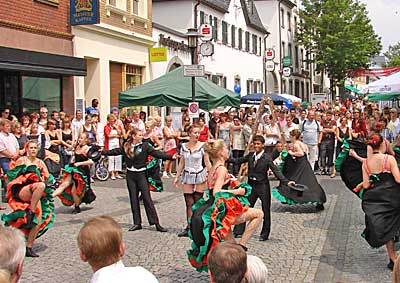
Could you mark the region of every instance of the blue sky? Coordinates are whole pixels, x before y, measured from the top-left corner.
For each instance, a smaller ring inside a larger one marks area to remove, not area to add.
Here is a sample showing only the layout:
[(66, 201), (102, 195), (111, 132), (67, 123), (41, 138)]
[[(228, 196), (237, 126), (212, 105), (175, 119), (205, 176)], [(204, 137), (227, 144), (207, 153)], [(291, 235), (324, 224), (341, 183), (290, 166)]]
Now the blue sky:
[(359, 0), (367, 5), (367, 9), (376, 33), (381, 37), (383, 47), (382, 52), (387, 51), (389, 45), (393, 45), (400, 41), (400, 34), (399, 30), (400, 26), (400, 0)]

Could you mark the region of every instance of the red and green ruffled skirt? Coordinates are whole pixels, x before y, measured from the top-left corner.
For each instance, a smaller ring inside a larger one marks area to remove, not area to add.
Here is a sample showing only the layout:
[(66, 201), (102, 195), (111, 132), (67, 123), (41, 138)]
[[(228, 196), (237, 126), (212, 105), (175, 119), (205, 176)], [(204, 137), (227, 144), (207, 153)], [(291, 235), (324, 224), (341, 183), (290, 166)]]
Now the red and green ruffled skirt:
[[(27, 238), (29, 234), (30, 230), (38, 224), (38, 217), (40, 213), (42, 213), (39, 230), (37, 236), (38, 238), (45, 233), (49, 228), (53, 226), (55, 218), (55, 212), (54, 201), (52, 197), (52, 189), (47, 185), (40, 201), (40, 206), (34, 211), (34, 218), (32, 223), (28, 225), (27, 216), (27, 210), (30, 209), (30, 202), (24, 202), (17, 197), (20, 189), (26, 185), (41, 182), (41, 173), (36, 166), (32, 166), (20, 165), (8, 171), (6, 178), (7, 178), (7, 192), (6, 196), (8, 200), (8, 204), (13, 211), (8, 214), (3, 214), (0, 219), (4, 222), (5, 226), (11, 226), (21, 230)], [(50, 184), (55, 180), (51, 175), (45, 180), (46, 184)]]
[(84, 199), (85, 194), (90, 190), (90, 181), (87, 174), (79, 169), (79, 168), (67, 165), (63, 169), (63, 173), (61, 183), (65, 181), (68, 176), (72, 174), (73, 183), (69, 186), (58, 196), (60, 199), (63, 205), (68, 206), (72, 206), (74, 203), (72, 195), (72, 189), (74, 184), (76, 187), (76, 192), (80, 200), (80, 203), (85, 202)]
[(200, 200), (192, 207), (193, 215), (189, 221), (190, 225), (190, 231), (189, 236), (192, 241), (191, 248), (187, 253), (190, 263), (199, 272), (208, 270), (208, 254), (217, 244), (224, 241), (228, 233), (231, 233), (231, 227), (238, 216), (247, 211), (250, 205), (247, 198), (251, 192), (252, 187), (245, 183), (231, 182), (230, 188), (236, 189), (241, 187), (246, 189), (246, 194), (243, 196), (238, 196), (228, 192), (218, 192), (213, 196), (209, 196), (207, 200), (205, 197)]

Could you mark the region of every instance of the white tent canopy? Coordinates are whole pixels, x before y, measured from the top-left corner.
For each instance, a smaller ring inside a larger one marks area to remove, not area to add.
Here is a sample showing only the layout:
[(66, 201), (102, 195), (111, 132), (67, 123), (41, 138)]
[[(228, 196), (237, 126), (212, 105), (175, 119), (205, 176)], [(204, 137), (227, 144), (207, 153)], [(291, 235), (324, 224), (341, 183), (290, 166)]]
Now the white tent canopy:
[(376, 93), (383, 94), (388, 93), (386, 94), (396, 93), (400, 92), (400, 72), (396, 72), (396, 73), (376, 81), (369, 84), (368, 84), (367, 88), (362, 92), (372, 94)]

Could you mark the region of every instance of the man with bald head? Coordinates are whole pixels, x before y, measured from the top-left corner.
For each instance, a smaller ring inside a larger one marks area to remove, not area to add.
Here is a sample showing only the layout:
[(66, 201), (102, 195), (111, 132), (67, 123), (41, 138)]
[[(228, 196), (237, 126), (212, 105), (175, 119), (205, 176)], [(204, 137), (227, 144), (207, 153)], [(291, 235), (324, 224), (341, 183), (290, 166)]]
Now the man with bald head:
[(216, 132), (217, 126), (219, 122), (219, 111), (215, 109), (213, 112), (213, 117), (210, 119), (209, 124), (209, 128), (210, 132), (214, 139), (216, 136)]
[(302, 123), (301, 128), (303, 138), (303, 142), (307, 145), (309, 152), (309, 161), (311, 165), (311, 166), (314, 170), (316, 172), (318, 168), (318, 165), (314, 164), (318, 161), (318, 147), (319, 135), (321, 131), (321, 127), (319, 123), (315, 120), (315, 111), (311, 110), (310, 110), (307, 115), (307, 119)]

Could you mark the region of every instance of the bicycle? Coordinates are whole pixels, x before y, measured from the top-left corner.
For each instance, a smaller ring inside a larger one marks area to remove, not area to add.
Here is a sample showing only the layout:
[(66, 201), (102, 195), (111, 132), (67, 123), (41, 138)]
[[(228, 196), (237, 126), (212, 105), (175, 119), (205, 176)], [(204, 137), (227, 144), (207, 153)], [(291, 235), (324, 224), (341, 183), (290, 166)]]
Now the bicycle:
[(95, 164), (95, 170), (94, 174), (97, 179), (101, 181), (105, 181), (109, 179), (110, 174), (108, 170), (108, 158), (104, 157), (100, 158)]

